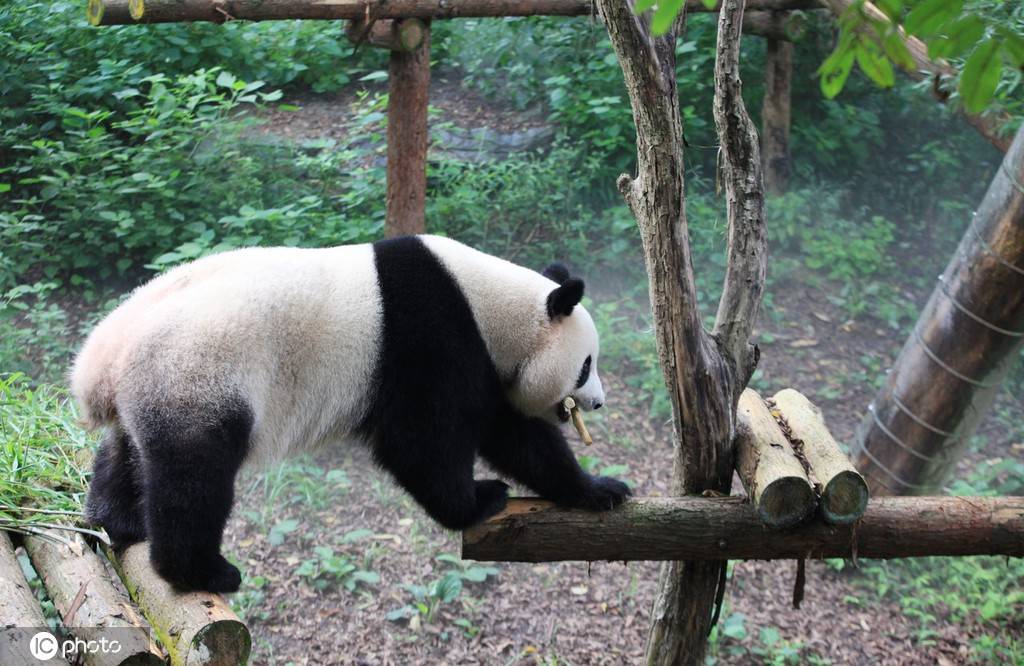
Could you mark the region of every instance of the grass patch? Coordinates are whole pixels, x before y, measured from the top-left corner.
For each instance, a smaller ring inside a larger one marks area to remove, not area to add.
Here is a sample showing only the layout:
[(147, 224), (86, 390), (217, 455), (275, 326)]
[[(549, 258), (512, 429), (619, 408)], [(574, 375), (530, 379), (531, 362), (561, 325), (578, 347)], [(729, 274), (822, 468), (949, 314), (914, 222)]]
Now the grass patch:
[(38, 531), (41, 527), (59, 525), (71, 529), (84, 530), (81, 517), (92, 457), (93, 438), (77, 425), (77, 416), (65, 391), (50, 385), (34, 386), (24, 374), (0, 374), (0, 469), (0, 529), (23, 533)]

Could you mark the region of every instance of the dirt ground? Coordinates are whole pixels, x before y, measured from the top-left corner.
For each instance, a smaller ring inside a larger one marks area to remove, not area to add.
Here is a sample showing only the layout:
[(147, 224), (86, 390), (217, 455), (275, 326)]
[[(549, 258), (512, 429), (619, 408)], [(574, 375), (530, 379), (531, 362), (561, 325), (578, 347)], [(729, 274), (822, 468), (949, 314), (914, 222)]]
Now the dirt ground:
[[(459, 566), (436, 558), (441, 554), (459, 555), (459, 535), (441, 530), (371, 462), (365, 450), (321, 451), (315, 465), (344, 475), (299, 467), (270, 480), (251, 475), (240, 484), (240, 499), (226, 535), (226, 548), (244, 570), (245, 584), (233, 603), (245, 614), (255, 639), (254, 664), (634, 664), (642, 661), (660, 564), (656, 563), (613, 563), (501, 564), (482, 582), (465, 582), (460, 595), (430, 613), (398, 618), (394, 613), (415, 601), (408, 586), (426, 586)], [(931, 645), (917, 643), (917, 625), (890, 599), (880, 597), (848, 567), (841, 571), (816, 561), (807, 563), (806, 598), (798, 611), (790, 604), (796, 568), (793, 562), (737, 562), (733, 569), (722, 617), (746, 616), (747, 638), (720, 638), (718, 664), (764, 663), (770, 658), (755, 649), (759, 627), (777, 627), (781, 642), (795, 647), (801, 663), (872, 664), (962, 664), (979, 627), (938, 619)], [(903, 336), (866, 316), (852, 321), (817, 288), (791, 283), (774, 295), (775, 316), (765, 316), (762, 370), (757, 386), (770, 393), (792, 385), (823, 407), (834, 435), (848, 443), (875, 390), (865, 379), (865, 357), (881, 370), (889, 366)], [(608, 406), (588, 421), (597, 443), (576, 453), (594, 458), (594, 467), (628, 466), (624, 474), (640, 497), (666, 494), (671, 456), (669, 424), (653, 421), (637, 393), (605, 367)], [(269, 131), (302, 140), (345, 132), (345, 109), (355, 95), (327, 99), (299, 98), (288, 100), (303, 110), (268, 114)], [(464, 126), (521, 127), (536, 121), (511, 114), (437, 76), (431, 100), (443, 116)], [(348, 590), (342, 584), (324, 585), (298, 574), (324, 545), (380, 578)], [(1007, 451), (1015, 442), (994, 422), (983, 425), (994, 453)]]

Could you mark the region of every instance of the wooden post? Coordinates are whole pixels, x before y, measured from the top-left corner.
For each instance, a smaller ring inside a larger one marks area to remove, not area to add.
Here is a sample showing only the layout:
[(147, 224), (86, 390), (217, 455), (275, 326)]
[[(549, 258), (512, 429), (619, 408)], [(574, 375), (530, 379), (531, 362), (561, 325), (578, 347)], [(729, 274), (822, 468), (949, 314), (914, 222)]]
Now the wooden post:
[(834, 526), (817, 517), (788, 530), (765, 528), (752, 505), (743, 498), (662, 497), (633, 499), (611, 511), (598, 513), (562, 508), (547, 501), (535, 499), (511, 499), (505, 511), (463, 533), (462, 558), (484, 561), (652, 561), (663, 560), (714, 561), (721, 559), (791, 559), (839, 557), (888, 558), (983, 555), (1024, 556), (1024, 497), (896, 497), (872, 498), (860, 522)]
[(426, 160), (428, 144), (427, 122), (430, 74), (430, 33), (429, 22), (424, 22), (421, 42), (412, 52), (392, 50), (390, 55), (387, 145), (387, 206), (385, 226), (385, 237), (425, 233)]
[(790, 127), (792, 63), (794, 46), (792, 42), (769, 38), (766, 41), (765, 81), (764, 96), (762, 106), (762, 153), (765, 188), (768, 193), (779, 194), (787, 192), (791, 169), (791, 163), (789, 143)]
[(855, 454), (857, 466), (868, 478), (872, 493), (921, 494), (943, 486), (979, 421), (989, 407), (1002, 380), (1024, 345), (1024, 128), (1019, 129), (980, 206), (918, 320), (884, 386), (874, 400), (860, 430)]

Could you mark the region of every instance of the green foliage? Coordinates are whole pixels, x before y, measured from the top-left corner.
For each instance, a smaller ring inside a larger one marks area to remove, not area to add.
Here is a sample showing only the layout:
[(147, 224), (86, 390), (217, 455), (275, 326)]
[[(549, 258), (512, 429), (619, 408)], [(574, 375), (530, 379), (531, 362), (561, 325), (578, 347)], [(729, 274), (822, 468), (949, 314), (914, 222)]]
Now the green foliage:
[[(457, 601), (464, 590), (464, 583), (484, 583), (487, 579), (498, 575), (498, 569), (491, 567), (482, 567), (470, 562), (464, 562), (452, 555), (442, 554), (435, 559), (447, 567), (447, 571), (426, 585), (411, 584), (403, 585), (412, 598), (412, 602), (387, 613), (385, 618), (391, 621), (408, 621), (412, 629), (416, 630), (421, 622), (434, 622), (439, 618), (442, 610)], [(462, 628), (465, 634), (475, 634), (477, 630), (467, 618), (457, 618), (453, 624)]]
[[(965, 110), (978, 114), (996, 99), (997, 89), (1004, 74), (1004, 65), (1019, 69), (1024, 61), (1024, 14), (1017, 3), (996, 3), (983, 0), (966, 3), (962, 0), (920, 0), (909, 2), (901, 0), (888, 0), (877, 4), (886, 16), (878, 17), (861, 10), (862, 4), (855, 5), (839, 19), (840, 33), (836, 48), (820, 68), (822, 92), (829, 98), (841, 92), (854, 59), (862, 71), (879, 86), (890, 87), (894, 84), (893, 64), (910, 70), (917, 66), (900, 36), (900, 24), (911, 35), (922, 39), (928, 46), (928, 56), (932, 59), (944, 59), (963, 64), (958, 83), (959, 95)], [(1018, 85), (1019, 76), (1007, 77), (1008, 87), (1005, 96)]]
[(87, 468), (92, 456), (91, 452), (92, 440), (76, 423), (76, 415), (66, 394), (54, 386), (34, 386), (23, 374), (0, 374), (0, 498), (0, 528), (18, 532), (30, 531), (41, 525), (58, 524), (69, 526), (79, 523), (88, 479)]
[(324, 590), (330, 587), (339, 585), (351, 593), (356, 591), (358, 585), (374, 585), (380, 582), (380, 577), (378, 573), (361, 567), (347, 554), (336, 554), (332, 548), (325, 546), (318, 546), (313, 549), (315, 557), (304, 559), (296, 569), (295, 574), (316, 590)]

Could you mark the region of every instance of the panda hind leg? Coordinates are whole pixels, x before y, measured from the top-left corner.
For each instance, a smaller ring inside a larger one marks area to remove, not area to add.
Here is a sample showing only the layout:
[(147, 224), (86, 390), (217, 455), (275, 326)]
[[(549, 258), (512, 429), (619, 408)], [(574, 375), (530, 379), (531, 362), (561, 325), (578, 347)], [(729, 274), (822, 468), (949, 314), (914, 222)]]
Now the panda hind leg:
[(220, 554), (223, 531), (232, 506), (234, 480), (247, 452), (252, 423), (251, 414), (247, 407), (234, 406), (217, 411), (215, 419), (209, 414), (181, 414), (175, 423), (153, 423), (143, 444), (145, 471), (145, 520), (150, 542), (150, 559), (157, 572), (180, 591), (200, 590), (221, 593), (237, 591), (242, 580), (239, 571)]
[(86, 515), (89, 520), (105, 529), (115, 548), (123, 548), (146, 539), (146, 535), (142, 499), (141, 474), (139, 456), (128, 435), (118, 425), (109, 429), (102, 440), (94, 462), (89, 490), (86, 502)]

